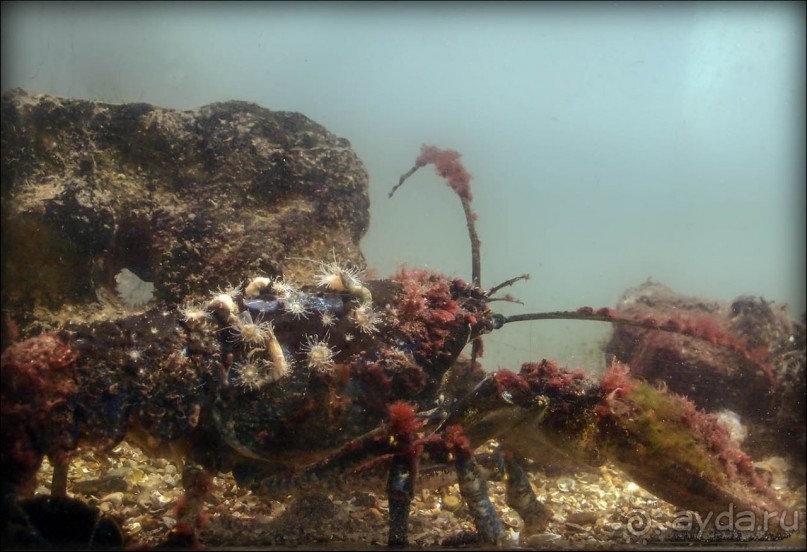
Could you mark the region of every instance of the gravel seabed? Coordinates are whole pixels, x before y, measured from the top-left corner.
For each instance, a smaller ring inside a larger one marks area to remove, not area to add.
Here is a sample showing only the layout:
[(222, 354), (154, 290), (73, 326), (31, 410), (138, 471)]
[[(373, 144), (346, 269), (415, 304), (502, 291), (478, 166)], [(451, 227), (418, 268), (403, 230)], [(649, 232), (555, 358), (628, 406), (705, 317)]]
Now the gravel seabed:
[[(523, 521), (505, 503), (504, 483), (489, 481), (489, 494), (508, 533), (503, 548), (604, 549), (671, 544), (675, 526), (681, 515), (674, 506), (651, 495), (607, 465), (595, 470), (549, 477), (539, 471), (528, 474), (537, 497), (554, 512), (546, 532), (530, 535), (522, 534)], [(298, 547), (386, 547), (388, 510), (385, 496), (356, 491), (345, 496), (326, 495), (289, 496), (283, 501), (264, 500), (237, 486), (230, 474), (217, 474), (204, 508), (208, 519), (199, 534), (203, 546), (257, 548), (273, 546)], [(102, 458), (90, 451), (76, 456), (70, 464), (68, 494), (94, 506), (120, 524), (129, 545), (155, 545), (163, 541), (176, 522), (175, 507), (182, 494), (181, 467), (161, 458), (147, 458), (140, 450), (123, 443)], [(446, 539), (473, 532), (474, 525), (455, 484), (443, 489), (417, 489), (410, 513), (409, 536), (410, 548), (430, 548), (445, 545)], [(805, 506), (804, 487), (792, 491), (785, 485), (774, 485), (783, 501), (799, 511), (801, 523), (797, 532), (784, 541), (740, 543), (743, 548), (805, 548)], [(52, 469), (46, 459), (39, 474), (36, 494), (49, 494)], [(693, 537), (679, 546), (734, 547), (733, 542), (710, 542)], [(646, 515), (650, 525), (630, 525)]]

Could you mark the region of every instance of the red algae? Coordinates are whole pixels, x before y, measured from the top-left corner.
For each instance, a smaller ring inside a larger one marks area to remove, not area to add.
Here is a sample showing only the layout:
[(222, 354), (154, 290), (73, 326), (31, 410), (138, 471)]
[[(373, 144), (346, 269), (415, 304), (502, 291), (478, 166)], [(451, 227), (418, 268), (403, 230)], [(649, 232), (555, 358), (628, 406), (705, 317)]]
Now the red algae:
[[(617, 320), (622, 319), (628, 321), (637, 322), (646, 328), (662, 330), (705, 341), (714, 346), (725, 347), (756, 365), (765, 375), (772, 386), (776, 383), (772, 367), (768, 360), (771, 351), (763, 345), (749, 350), (747, 340), (734, 334), (718, 317), (710, 314), (701, 314), (689, 316), (679, 315), (660, 320), (654, 316), (647, 316), (637, 319), (619, 317), (611, 310), (607, 308), (609, 317)], [(577, 310), (587, 315), (588, 306)], [(596, 313), (598, 314), (607, 309), (601, 309)]]
[(399, 439), (404, 438), (411, 439), (414, 432), (420, 427), (421, 422), (415, 418), (415, 410), (413, 406), (406, 402), (400, 401), (389, 405), (388, 410), (390, 419), (391, 433)]
[(420, 269), (408, 270), (402, 268), (391, 278), (402, 285), (403, 296), (399, 303), (398, 312), (399, 327), (412, 341), (417, 343), (424, 354), (429, 355), (443, 347), (446, 338), (453, 333), (459, 323), (458, 316), (461, 311), (461, 307), (452, 294), (450, 283), (445, 277), (427, 270)]
[(691, 400), (681, 395), (671, 394), (661, 391), (677, 403), (681, 410), (681, 418), (706, 445), (710, 451), (719, 459), (729, 479), (734, 480), (741, 476), (748, 479), (754, 487), (770, 496), (775, 497), (768, 486), (761, 479), (754, 468), (752, 459), (731, 439), (729, 430), (715, 415), (707, 413), (697, 408)]
[(421, 167), (431, 163), (435, 166), (437, 173), (446, 180), (449, 186), (462, 198), (471, 201), (472, 197), (470, 186), (471, 175), (467, 171), (460, 160), (461, 154), (454, 150), (450, 149), (441, 149), (432, 145), (423, 145), (420, 154), (416, 160), (415, 166)]
[(530, 382), (533, 391), (541, 393), (545, 392), (562, 394), (579, 388), (578, 382), (585, 378), (585, 373), (581, 370), (572, 370), (562, 369), (553, 361), (544, 359), (539, 363), (526, 363), (521, 366), (520, 376)]
[[(31, 483), (34, 475), (38, 470), (44, 455), (49, 455), (54, 462), (62, 462), (75, 446), (72, 432), (74, 421), (71, 414), (56, 415), (63, 409), (54, 408), (65, 403), (71, 395), (78, 393), (72, 367), (79, 356), (62, 339), (57, 333), (46, 333), (12, 345), (1, 355), (0, 369), (4, 397), (28, 397), (24, 402), (6, 400), (2, 401), (2, 429), (3, 449), (11, 451), (9, 456), (3, 458), (3, 472), (14, 475), (15, 483), (23, 487)], [(43, 442), (48, 444), (46, 448), (41, 447)]]
[(614, 393), (621, 397), (625, 396), (634, 390), (638, 382), (630, 376), (631, 368), (627, 365), (614, 360), (601, 378), (601, 387), (604, 393), (609, 395)]
[(499, 392), (508, 391), (512, 395), (515, 402), (527, 402), (531, 399), (532, 395), (529, 384), (525, 379), (509, 370), (503, 369), (495, 372), (494, 376), (496, 385)]
[[(632, 428), (639, 443), (663, 450), (671, 450), (685, 448), (686, 439), (695, 439), (711, 457), (716, 458), (725, 477), (730, 481), (743, 480), (769, 498), (776, 498), (772, 491), (757, 474), (751, 458), (731, 438), (729, 430), (715, 415), (701, 410), (687, 397), (669, 392), (664, 387), (655, 389), (630, 377), (630, 367), (615, 361), (601, 379), (601, 387), (607, 398), (595, 408), (602, 428), (611, 423), (626, 430), (625, 425)], [(707, 462), (707, 458), (697, 459), (697, 453), (693, 450), (693, 462)], [(707, 476), (705, 471), (699, 476)]]
[(618, 315), (614, 309), (606, 307), (596, 310), (595, 314), (601, 316), (611, 319), (615, 319)]
[(470, 441), (464, 433), (461, 424), (454, 424), (445, 428), (445, 440), (450, 450), (457, 452), (463, 452), (470, 455), (472, 452), (470, 445)]

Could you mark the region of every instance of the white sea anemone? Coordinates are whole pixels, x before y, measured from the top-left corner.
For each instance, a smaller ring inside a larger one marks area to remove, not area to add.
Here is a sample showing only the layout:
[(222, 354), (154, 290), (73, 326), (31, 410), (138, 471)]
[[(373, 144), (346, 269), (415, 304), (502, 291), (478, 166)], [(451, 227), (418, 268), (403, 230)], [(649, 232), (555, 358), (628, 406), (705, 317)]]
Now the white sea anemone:
[(321, 340), (316, 336), (310, 336), (306, 335), (306, 343), (300, 348), (306, 355), (308, 366), (313, 369), (322, 371), (326, 371), (333, 367), (334, 363), (334, 356), (339, 352), (336, 351), (327, 344), (327, 334), (325, 339)]
[(186, 325), (192, 328), (197, 328), (203, 326), (209, 318), (209, 314), (202, 304), (192, 302), (186, 302), (179, 310), (179, 314)]
[(236, 332), (237, 339), (242, 342), (248, 347), (260, 347), (264, 345), (272, 328), (270, 322), (255, 323), (249, 311), (246, 310), (238, 314), (237, 321), (232, 327)]
[(375, 310), (370, 302), (363, 302), (351, 312), (351, 318), (354, 322), (361, 332), (368, 334), (374, 333), (378, 331), (377, 325), (381, 322), (381, 316)]

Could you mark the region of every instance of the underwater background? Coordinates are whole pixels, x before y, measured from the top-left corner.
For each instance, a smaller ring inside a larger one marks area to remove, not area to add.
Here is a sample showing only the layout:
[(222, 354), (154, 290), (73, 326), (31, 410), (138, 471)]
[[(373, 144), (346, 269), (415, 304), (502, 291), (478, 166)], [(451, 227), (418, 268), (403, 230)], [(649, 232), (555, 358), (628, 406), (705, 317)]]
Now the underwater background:
[[(488, 287), (526, 272), (532, 277), (510, 291), (524, 305), (497, 303), (503, 314), (614, 306), (623, 292), (651, 278), (682, 293), (729, 301), (743, 293), (790, 305), (791, 318), (800, 318), (805, 309), (805, 3), (372, 3), (3, 3), (2, 7), (2, 87), (116, 103), (141, 102), (182, 110), (231, 99), (250, 101), (272, 110), (298, 111), (350, 142), (370, 173), (371, 225), (361, 244), (369, 266), (382, 278), (403, 262), (470, 279), (470, 249), (461, 204), (430, 167), (418, 172), (391, 200), (386, 196), (426, 143), (459, 151), (470, 174), (482, 246), (482, 283)], [(611, 329), (608, 325), (570, 321), (512, 324), (485, 339), (485, 366), (517, 368), (521, 362), (548, 357), (573, 366), (602, 367), (600, 345)]]

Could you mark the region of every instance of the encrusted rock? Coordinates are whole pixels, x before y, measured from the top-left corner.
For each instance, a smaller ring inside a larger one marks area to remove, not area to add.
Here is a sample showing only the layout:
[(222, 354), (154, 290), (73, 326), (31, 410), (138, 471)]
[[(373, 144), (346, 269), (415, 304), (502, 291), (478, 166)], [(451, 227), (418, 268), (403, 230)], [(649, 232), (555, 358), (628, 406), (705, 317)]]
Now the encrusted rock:
[(299, 113), (274, 111), (243, 101), (215, 103), (190, 111), (165, 109), (142, 103), (117, 105), (37, 94), (15, 89), (2, 96), (2, 195), (3, 305), (23, 331), (38, 307), (37, 320), (87, 317), (86, 306), (95, 303), (99, 295), (115, 297), (115, 276), (126, 268), (146, 282), (154, 282), (155, 299), (172, 306), (216, 288), (225, 288), (261, 274), (309, 281), (318, 266), (302, 259), (334, 259), (362, 268), (365, 263), (358, 244), (369, 224), (368, 174), (348, 142)]

